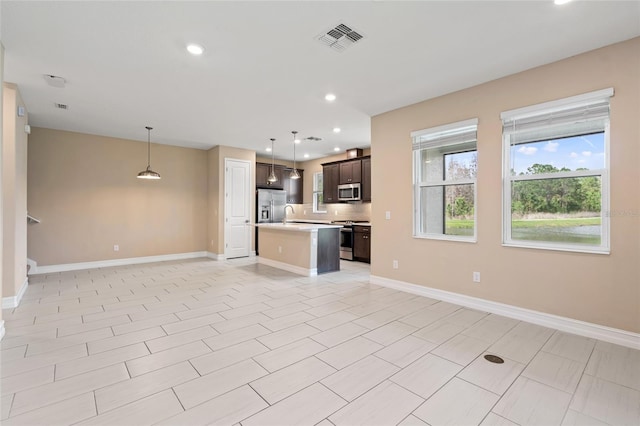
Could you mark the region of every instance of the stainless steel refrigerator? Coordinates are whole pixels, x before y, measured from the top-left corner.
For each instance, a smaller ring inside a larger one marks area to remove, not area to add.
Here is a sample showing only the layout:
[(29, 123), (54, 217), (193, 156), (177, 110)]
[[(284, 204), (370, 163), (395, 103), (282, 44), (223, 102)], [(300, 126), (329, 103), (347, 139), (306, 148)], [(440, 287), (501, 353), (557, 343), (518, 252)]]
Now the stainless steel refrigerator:
[[(256, 216), (256, 223), (265, 223), (282, 222), (285, 216), (284, 209), (286, 205), (286, 191), (282, 190), (266, 189), (257, 189)], [(255, 245), (256, 253), (258, 254), (259, 247), (258, 243), (259, 235), (259, 231), (257, 228), (255, 235)]]

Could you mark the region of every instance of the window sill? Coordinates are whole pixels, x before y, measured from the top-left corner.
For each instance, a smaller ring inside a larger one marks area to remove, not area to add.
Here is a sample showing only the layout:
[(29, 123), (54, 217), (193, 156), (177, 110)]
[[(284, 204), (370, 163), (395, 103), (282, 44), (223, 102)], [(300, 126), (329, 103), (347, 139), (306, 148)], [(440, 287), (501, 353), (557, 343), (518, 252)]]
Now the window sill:
[(503, 247), (524, 248), (529, 249), (533, 249), (557, 251), (594, 254), (603, 255), (610, 255), (610, 249), (601, 247), (592, 247), (574, 246), (568, 245), (564, 246), (537, 244), (528, 244), (525, 242), (517, 242), (509, 241), (501, 243)]
[(429, 235), (414, 235), (413, 238), (418, 239), (438, 240), (443, 241), (463, 242), (466, 243), (477, 243), (477, 238), (473, 237), (472, 238), (466, 237), (460, 237), (450, 236), (444, 235), (433, 234)]

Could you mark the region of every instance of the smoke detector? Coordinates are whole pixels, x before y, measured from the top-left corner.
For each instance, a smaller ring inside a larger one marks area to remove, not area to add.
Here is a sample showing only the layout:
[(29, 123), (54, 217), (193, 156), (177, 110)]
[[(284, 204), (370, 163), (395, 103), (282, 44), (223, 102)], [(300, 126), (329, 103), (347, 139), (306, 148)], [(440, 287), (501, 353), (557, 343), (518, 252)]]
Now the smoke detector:
[(342, 51), (363, 39), (364, 37), (361, 33), (356, 31), (350, 26), (348, 26), (343, 23), (339, 23), (339, 24), (331, 28), (317, 36), (316, 39), (334, 50), (342, 53)]
[(64, 88), (67, 81), (63, 78), (58, 76), (45, 74), (43, 77), (45, 81), (49, 85), (53, 87), (60, 88)]

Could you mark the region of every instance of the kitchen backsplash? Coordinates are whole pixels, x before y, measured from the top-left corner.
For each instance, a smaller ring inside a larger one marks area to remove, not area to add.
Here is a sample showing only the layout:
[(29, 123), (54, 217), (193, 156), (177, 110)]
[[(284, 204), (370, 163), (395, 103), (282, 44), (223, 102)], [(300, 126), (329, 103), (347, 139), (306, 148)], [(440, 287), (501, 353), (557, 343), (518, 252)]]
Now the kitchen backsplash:
[(293, 204), (295, 212), (293, 215), (289, 214), (289, 219), (310, 220), (362, 220), (369, 221), (371, 217), (371, 203), (348, 203), (326, 204), (327, 213), (313, 213), (313, 207), (312, 203), (306, 203), (304, 204)]

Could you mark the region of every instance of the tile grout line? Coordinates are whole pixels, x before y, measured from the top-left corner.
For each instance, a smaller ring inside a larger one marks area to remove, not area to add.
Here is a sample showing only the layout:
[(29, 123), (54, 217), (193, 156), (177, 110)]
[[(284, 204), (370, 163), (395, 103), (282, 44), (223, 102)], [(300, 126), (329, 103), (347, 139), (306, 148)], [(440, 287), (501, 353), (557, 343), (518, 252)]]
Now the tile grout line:
[[(542, 350), (542, 349), (557, 331), (557, 329), (549, 335), (549, 336), (540, 346), (540, 347), (527, 363), (519, 363), (526, 365), (505, 391), (503, 395), (494, 403), (488, 413), (492, 413), (497, 404), (499, 404), (503, 397), (511, 390), (518, 379), (522, 377), (528, 380), (533, 380), (526, 377), (522, 376), (522, 374), (528, 367), (535, 358)], [(496, 413), (493, 413), (515, 423), (515, 421)], [(523, 323), (526, 324), (530, 324), (519, 320), (518, 325)], [(514, 362), (519, 362), (506, 357), (504, 357)], [(544, 384), (542, 385), (555, 389), (551, 386)], [(544, 328), (548, 327), (538, 326)], [(534, 380), (536, 383), (540, 383)], [(548, 330), (553, 330), (552, 328)], [(564, 420), (564, 414), (563, 417)]]

